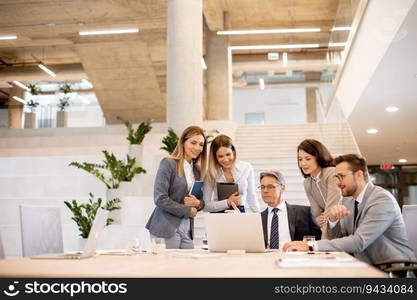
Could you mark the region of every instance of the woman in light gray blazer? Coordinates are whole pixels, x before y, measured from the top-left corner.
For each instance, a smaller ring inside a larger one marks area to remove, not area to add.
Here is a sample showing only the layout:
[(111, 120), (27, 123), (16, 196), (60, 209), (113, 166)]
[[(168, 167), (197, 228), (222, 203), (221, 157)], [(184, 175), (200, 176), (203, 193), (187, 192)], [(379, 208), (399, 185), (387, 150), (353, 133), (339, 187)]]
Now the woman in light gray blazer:
[(172, 155), (162, 160), (157, 173), (154, 186), (154, 201), (156, 206), (146, 226), (152, 237), (160, 237), (165, 239), (166, 248), (171, 249), (190, 249), (194, 248), (193, 241), (193, 232), (194, 218), (199, 210), (204, 209), (204, 201), (188, 194), (195, 180), (202, 181), (206, 172), (206, 139), (203, 129), (197, 126), (190, 126), (184, 130)]
[(335, 169), (332, 156), (325, 146), (319, 141), (312, 139), (306, 139), (300, 143), (297, 149), (298, 165), (302, 174), (305, 178), (304, 183), (304, 188), (312, 209), (313, 219), (320, 225), (322, 232), (322, 239), (327, 239), (328, 237), (326, 224), (329, 210), (329, 208), (341, 202), (342, 196), (340, 189), (336, 186)]

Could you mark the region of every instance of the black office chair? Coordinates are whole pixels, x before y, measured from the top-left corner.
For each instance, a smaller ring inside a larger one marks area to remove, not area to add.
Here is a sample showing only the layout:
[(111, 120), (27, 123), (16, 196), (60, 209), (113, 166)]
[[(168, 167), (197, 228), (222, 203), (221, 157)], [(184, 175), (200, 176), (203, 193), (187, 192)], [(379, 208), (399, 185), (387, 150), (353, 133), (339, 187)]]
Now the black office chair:
[[(407, 277), (416, 278), (417, 268), (417, 261), (413, 260), (386, 260), (373, 264), (378, 267), (385, 272), (387, 272), (389, 277)], [(414, 251), (416, 258), (417, 256), (417, 205), (404, 205), (402, 209), (402, 213), (407, 233), (408, 239)]]

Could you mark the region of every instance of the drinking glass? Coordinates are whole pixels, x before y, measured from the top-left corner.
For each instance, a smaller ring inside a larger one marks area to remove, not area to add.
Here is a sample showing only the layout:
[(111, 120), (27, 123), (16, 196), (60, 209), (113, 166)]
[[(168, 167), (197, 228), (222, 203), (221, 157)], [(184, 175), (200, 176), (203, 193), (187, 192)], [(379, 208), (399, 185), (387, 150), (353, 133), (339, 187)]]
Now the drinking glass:
[(166, 248), (165, 244), (165, 240), (164, 238), (156, 237), (152, 237), (151, 240), (151, 252), (154, 254), (159, 254), (164, 252)]

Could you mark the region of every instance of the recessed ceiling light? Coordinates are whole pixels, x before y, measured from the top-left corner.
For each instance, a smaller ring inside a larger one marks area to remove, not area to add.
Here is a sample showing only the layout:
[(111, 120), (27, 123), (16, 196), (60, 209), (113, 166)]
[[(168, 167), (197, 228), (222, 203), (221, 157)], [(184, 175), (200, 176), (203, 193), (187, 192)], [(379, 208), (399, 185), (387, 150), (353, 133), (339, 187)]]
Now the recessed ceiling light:
[(17, 36), (15, 35), (3, 35), (5, 36), (0, 36), (0, 40), (8, 40), (17, 39)]
[(231, 50), (253, 50), (272, 49), (287, 49), (306, 48), (318, 48), (320, 44), (290, 44), (288, 45), (263, 45), (233, 46), (229, 46), (230, 51)]
[(348, 31), (352, 30), (352, 27), (333, 27), (331, 31)]
[(268, 60), (278, 60), (279, 58), (279, 54), (275, 52), (269, 52), (267, 55)]
[(297, 33), (316, 32), (320, 32), (320, 28), (299, 28), (297, 29), (280, 29), (260, 30), (235, 30), (221, 31), (217, 31), (217, 35), (237, 35), (256, 34), (265, 34), (286, 33)]
[(374, 134), (378, 133), (378, 130), (376, 129), (371, 128), (373, 129), (369, 129), (366, 131), (370, 134)]
[(124, 29), (113, 29), (99, 30), (81, 31), (80, 30), (79, 35), (97, 35), (116, 34), (135, 33), (139, 32), (139, 29), (137, 28), (128, 28)]
[(387, 106), (385, 110), (388, 112), (395, 112), (399, 110), (398, 107), (394, 106), (389, 106), (388, 108)]
[(27, 90), (25, 91), (30, 91), (30, 90), (27, 86), (20, 82), (15, 80), (15, 81), (12, 82), (15, 84), (15, 85), (20, 87), (21, 88)]
[(42, 64), (38, 64), (38, 67), (50, 75), (50, 76), (55, 77), (56, 77), (56, 74), (52, 71)]
[(17, 101), (22, 102), (20, 103), (26, 104), (26, 101), (16, 96), (11, 97)]
[(407, 159), (399, 159), (398, 162), (401, 163), (406, 163), (407, 161)]

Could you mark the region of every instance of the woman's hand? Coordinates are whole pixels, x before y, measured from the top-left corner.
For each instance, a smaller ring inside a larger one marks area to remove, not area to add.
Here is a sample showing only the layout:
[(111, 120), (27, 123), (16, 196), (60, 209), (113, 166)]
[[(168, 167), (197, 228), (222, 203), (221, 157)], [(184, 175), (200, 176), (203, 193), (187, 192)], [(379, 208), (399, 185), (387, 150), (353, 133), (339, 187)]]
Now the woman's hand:
[(241, 212), (234, 202), (232, 202), (231, 207), (234, 209), (230, 210), (226, 210), (223, 212), (228, 213), (241, 213)]
[(236, 193), (232, 194), (227, 200), (227, 202), (228, 206), (232, 206), (232, 202), (233, 203), (237, 206), (238, 205), (240, 205), (241, 199), (241, 197), (237, 191)]
[(199, 208), (200, 204), (200, 200), (199, 200), (193, 195), (189, 195), (184, 198), (184, 205), (191, 207), (198, 208)]

